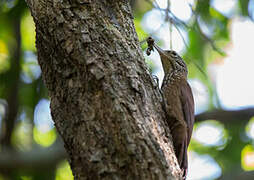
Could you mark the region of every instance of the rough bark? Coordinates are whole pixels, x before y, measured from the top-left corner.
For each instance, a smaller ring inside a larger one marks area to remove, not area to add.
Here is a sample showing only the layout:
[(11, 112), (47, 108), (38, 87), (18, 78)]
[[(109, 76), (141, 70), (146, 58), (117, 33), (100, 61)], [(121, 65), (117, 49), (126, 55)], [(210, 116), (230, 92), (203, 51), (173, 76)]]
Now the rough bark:
[(180, 171), (174, 153), (169, 131), (164, 122), (164, 114), (161, 107), (159, 93), (155, 83), (151, 77), (145, 63), (132, 20), (132, 13), (128, 1), (124, 0), (117, 1), (113, 0), (71, 0), (67, 1), (55, 0), (26, 0), (29, 6), (36, 25), (36, 42), (38, 53), (38, 60), (42, 70), (45, 83), (49, 91), (51, 102), (51, 113), (57, 129), (64, 141), (67, 152), (69, 156), (69, 160), (75, 179), (180, 179)]

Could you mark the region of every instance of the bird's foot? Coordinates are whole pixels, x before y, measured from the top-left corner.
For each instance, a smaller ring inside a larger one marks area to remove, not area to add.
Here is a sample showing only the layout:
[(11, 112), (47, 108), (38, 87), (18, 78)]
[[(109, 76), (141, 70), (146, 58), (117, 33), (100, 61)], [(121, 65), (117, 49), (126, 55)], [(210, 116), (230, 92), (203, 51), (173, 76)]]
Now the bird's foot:
[(159, 79), (156, 75), (152, 75), (153, 80), (156, 82), (156, 87), (160, 88), (159, 87)]
[(159, 79), (156, 75), (152, 75), (154, 82), (155, 80), (156, 85), (153, 87), (157, 88), (160, 94), (159, 97), (160, 95), (159, 99), (160, 97), (160, 102), (164, 104), (165, 104), (163, 94), (159, 86)]

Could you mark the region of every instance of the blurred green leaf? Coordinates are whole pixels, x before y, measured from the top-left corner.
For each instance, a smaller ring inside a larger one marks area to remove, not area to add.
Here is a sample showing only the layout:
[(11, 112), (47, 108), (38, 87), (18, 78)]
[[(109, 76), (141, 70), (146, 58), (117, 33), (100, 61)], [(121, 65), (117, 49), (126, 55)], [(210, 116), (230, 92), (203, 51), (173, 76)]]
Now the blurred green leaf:
[(151, 3), (148, 2), (150, 1), (144, 0), (135, 0), (135, 5), (134, 14), (135, 20), (136, 18), (141, 19), (145, 13), (152, 9), (153, 7)]
[[(201, 33), (201, 30), (212, 41), (215, 46), (222, 50), (227, 47), (230, 41), (230, 25), (234, 17), (227, 17), (210, 5), (212, 1), (208, 0), (198, 0), (194, 2), (193, 9), (196, 13), (188, 20), (184, 21), (185, 25), (178, 22), (178, 26), (182, 28), (188, 35), (188, 47), (183, 58), (187, 62), (189, 71), (189, 77), (199, 79), (208, 88), (210, 103), (213, 104), (216, 92), (214, 85), (206, 75), (209, 64), (219, 59), (223, 58), (221, 53), (215, 51), (211, 44)], [(8, 93), (10, 88), (10, 82), (15, 80), (13, 77), (13, 73), (9, 71), (11, 65), (10, 60), (12, 56), (11, 50), (16, 46), (16, 40), (14, 36), (13, 23), (19, 17), (21, 17), (22, 55), (25, 55), (28, 51), (35, 52), (35, 31), (33, 21), (24, 0), (0, 0), (0, 97), (6, 99)], [(43, 146), (50, 146), (54, 141), (56, 137), (56, 133), (53, 129), (48, 132), (40, 132), (33, 124), (34, 109), (38, 102), (43, 97), (47, 98), (47, 92), (41, 77), (35, 78), (32, 70), (35, 64), (26, 60), (25, 56), (21, 58), (21, 66), (22, 68), (21, 75), (24, 73), (32, 79), (29, 83), (23, 81), (22, 76), (19, 79), (19, 87), (18, 91), (19, 97), (19, 113), (12, 138), (12, 141), (15, 147), (20, 150), (26, 150), (33, 147), (30, 145), (35, 142)], [(253, 148), (249, 139), (243, 141), (242, 137), (245, 132), (245, 126), (240, 122), (234, 125), (227, 125), (225, 129), (227, 133), (227, 142), (224, 147), (218, 146), (208, 147), (194, 140), (191, 143), (190, 150), (203, 154), (209, 154), (219, 163), (222, 168), (223, 172), (231, 172), (233, 168), (237, 167), (241, 168), (242, 161), (242, 167), (246, 170), (252, 170), (246, 163), (244, 159), (246, 154), (253, 152)], [(153, 8), (152, 1), (142, 0), (136, 0), (136, 4), (134, 12), (134, 21), (137, 33), (140, 40), (145, 40), (149, 35), (142, 26), (141, 22), (144, 14)], [(73, 179), (69, 165), (66, 161), (60, 164), (56, 172), (56, 180)], [(250, 0), (238, 0), (237, 6), (240, 11), (240, 15), (247, 16)], [(151, 71), (155, 71), (156, 65), (149, 58), (146, 61)], [(29, 175), (20, 177), (16, 172), (16, 179), (27, 178), (32, 177)], [(147, 48), (147, 44), (143, 43), (141, 46), (143, 51)], [(152, 36), (159, 42), (155, 32)]]
[(56, 139), (56, 137), (57, 137), (55, 128), (49, 131), (45, 132), (41, 132), (38, 128), (34, 127), (33, 131), (34, 137), (35, 142), (42, 146), (47, 147), (48, 147), (54, 143)]
[(22, 42), (22, 46), (24, 50), (25, 50), (35, 51), (35, 26), (32, 17), (31, 18), (30, 12), (26, 11), (26, 12), (23, 17), (21, 23), (21, 28)]
[(244, 16), (248, 16), (248, 8), (249, 0), (238, 0), (240, 10), (242, 15)]
[(253, 171), (254, 169), (254, 163), (253, 159), (254, 155), (254, 149), (252, 145), (247, 145), (242, 149), (241, 158), (241, 162), (242, 168), (246, 171)]
[(56, 176), (56, 180), (73, 180), (74, 178), (72, 174), (72, 172), (70, 168), (69, 163), (67, 161), (63, 161), (65, 162), (60, 163), (57, 169)]
[(16, 124), (12, 138), (12, 142), (16, 148), (23, 151), (28, 150), (30, 149), (32, 144), (31, 129), (31, 123), (25, 118), (25, 114), (23, 114), (24, 118), (21, 122), (21, 120), (17, 123)]
[(8, 59), (8, 50), (6, 45), (4, 41), (1, 41), (1, 38), (0, 41), (0, 74), (6, 71), (10, 68), (10, 61)]
[(196, 4), (197, 4), (196, 9), (197, 10), (195, 10), (197, 14), (201, 16), (201, 17), (207, 21), (211, 20), (210, 19), (209, 9), (210, 7), (210, 0), (198, 0)]
[(205, 45), (204, 41), (201, 37), (199, 33), (194, 29), (197, 29), (197, 27), (193, 27), (195, 28), (190, 29), (188, 34), (189, 40), (189, 47), (184, 58), (187, 62), (188, 64), (190, 60), (191, 61), (194, 61), (201, 66), (202, 69), (204, 66), (204, 51)]
[(33, 179), (32, 176), (21, 176), (21, 180), (32, 180)]
[(148, 37), (148, 34), (144, 31), (142, 26), (141, 25), (141, 19), (135, 18), (134, 21), (135, 26), (137, 33), (138, 36), (140, 40), (143, 40)]
[(228, 27), (229, 29), (228, 24), (229, 22), (227, 17), (226, 17), (219, 12), (213, 8), (211, 6), (210, 11), (210, 13), (213, 18), (213, 24), (215, 31), (214, 29), (214, 34), (213, 39), (214, 41), (220, 39), (220, 40), (222, 39), (229, 40), (229, 34)]

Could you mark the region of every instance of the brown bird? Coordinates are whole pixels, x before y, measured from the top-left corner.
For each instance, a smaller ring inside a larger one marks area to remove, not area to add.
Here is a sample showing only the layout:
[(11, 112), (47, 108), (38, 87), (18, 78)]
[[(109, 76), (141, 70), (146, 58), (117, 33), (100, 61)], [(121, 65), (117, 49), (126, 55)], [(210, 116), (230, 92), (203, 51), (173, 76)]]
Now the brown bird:
[(164, 102), (163, 101), (163, 106), (166, 113), (167, 122), (170, 128), (174, 147), (176, 156), (181, 169), (183, 170), (183, 179), (186, 179), (188, 165), (187, 152), (188, 145), (189, 145), (192, 133), (194, 121), (194, 104), (193, 95), (190, 87), (187, 81), (187, 75), (188, 71), (185, 63), (181, 57), (173, 50), (162, 50), (159, 46), (155, 44), (152, 38), (148, 38), (149, 52), (150, 53), (154, 46), (159, 53), (162, 63), (165, 76), (164, 77), (161, 89)]

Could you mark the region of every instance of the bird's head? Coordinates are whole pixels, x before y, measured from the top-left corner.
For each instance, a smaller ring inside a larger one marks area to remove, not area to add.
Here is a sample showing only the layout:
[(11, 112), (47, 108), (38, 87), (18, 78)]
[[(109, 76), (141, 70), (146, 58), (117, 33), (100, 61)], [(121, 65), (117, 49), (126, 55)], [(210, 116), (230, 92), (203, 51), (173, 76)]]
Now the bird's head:
[(154, 43), (154, 46), (155, 48), (158, 52), (160, 56), (162, 63), (164, 71), (165, 74), (169, 73), (175, 70), (180, 71), (185, 71), (187, 75), (187, 67), (185, 63), (181, 57), (173, 50), (165, 50), (161, 49), (158, 45)]

